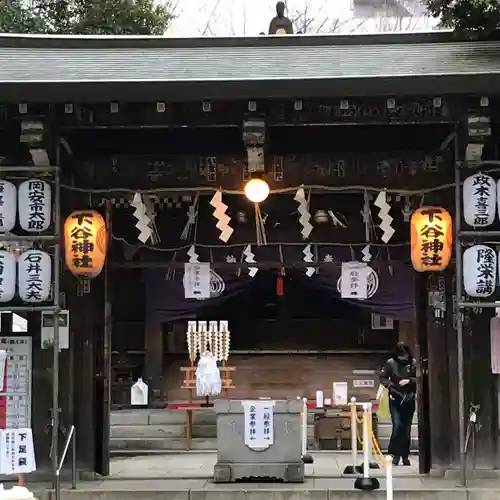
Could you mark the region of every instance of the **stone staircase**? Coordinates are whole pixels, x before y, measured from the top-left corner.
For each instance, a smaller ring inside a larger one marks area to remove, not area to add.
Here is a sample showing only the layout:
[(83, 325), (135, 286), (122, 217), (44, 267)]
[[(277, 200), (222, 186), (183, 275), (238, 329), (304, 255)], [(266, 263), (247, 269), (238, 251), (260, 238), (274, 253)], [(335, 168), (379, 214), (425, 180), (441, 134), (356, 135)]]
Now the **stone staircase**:
[[(185, 429), (186, 421), (185, 411), (177, 411), (141, 409), (112, 411), (111, 416), (111, 429), (110, 450), (112, 455), (130, 455), (176, 451), (182, 451), (186, 449)], [(193, 421), (191, 449), (196, 451), (216, 449), (216, 420), (215, 413), (210, 410), (195, 410), (193, 414)], [(391, 422), (379, 422), (378, 430), (379, 440), (382, 450), (387, 450), (391, 429)], [(308, 446), (313, 447), (314, 441), (313, 413), (309, 413), (308, 422)], [(412, 429), (412, 450), (418, 450), (418, 431), (415, 419)]]

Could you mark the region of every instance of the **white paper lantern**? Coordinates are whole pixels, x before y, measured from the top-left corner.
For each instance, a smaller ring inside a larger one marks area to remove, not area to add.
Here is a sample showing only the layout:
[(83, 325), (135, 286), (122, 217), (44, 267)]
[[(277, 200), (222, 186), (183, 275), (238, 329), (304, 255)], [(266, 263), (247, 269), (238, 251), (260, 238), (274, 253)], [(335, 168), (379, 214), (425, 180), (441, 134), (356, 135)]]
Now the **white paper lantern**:
[(16, 287), (16, 281), (17, 265), (15, 257), (12, 253), (4, 250), (0, 250), (0, 302), (9, 302), (15, 297)]
[(485, 245), (476, 245), (464, 250), (463, 259), (464, 290), (470, 297), (481, 298), (492, 296), (495, 291), (497, 280), (497, 254), (493, 249)]
[(48, 300), (50, 293), (52, 272), (51, 257), (46, 253), (39, 250), (29, 250), (20, 255), (18, 262), (18, 282), (19, 296), (23, 302), (32, 303), (38, 303)]
[(2, 180), (0, 183), (0, 233), (4, 233), (12, 231), (16, 223), (17, 205), (17, 191), (15, 185), (8, 181)]
[(30, 179), (20, 184), (18, 196), (19, 214), (19, 220), (21, 228), (28, 232), (39, 232), (44, 231), (49, 228), (51, 221), (51, 187), (49, 183), (39, 179)]
[(482, 173), (478, 173), (465, 179), (463, 187), (463, 210), (465, 222), (470, 226), (475, 227), (486, 227), (491, 225), (495, 219), (497, 194), (497, 187), (495, 181), (491, 176)]

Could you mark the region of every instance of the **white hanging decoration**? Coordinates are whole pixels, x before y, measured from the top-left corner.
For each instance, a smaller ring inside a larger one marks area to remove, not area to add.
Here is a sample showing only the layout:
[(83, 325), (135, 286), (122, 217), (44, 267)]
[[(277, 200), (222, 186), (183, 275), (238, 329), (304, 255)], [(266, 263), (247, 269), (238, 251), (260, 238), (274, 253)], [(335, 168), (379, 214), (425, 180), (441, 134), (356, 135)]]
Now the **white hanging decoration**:
[(198, 213), (199, 193), (197, 193), (192, 204), (190, 206), (188, 210), (188, 219), (181, 235), (181, 240), (188, 240), (192, 230), (195, 226), (196, 220)]
[(464, 290), (470, 297), (479, 298), (488, 297), (492, 295), (495, 291), (497, 280), (497, 254), (493, 249), (485, 245), (476, 245), (466, 249), (463, 254), (463, 268)]
[(0, 250), (0, 302), (4, 303), (13, 300), (16, 290), (16, 285), (17, 263), (14, 254), (11, 253), (5, 250)]
[(495, 181), (491, 176), (482, 173), (478, 173), (466, 178), (463, 185), (463, 207), (464, 219), (467, 224), (472, 227), (486, 227), (492, 225), (495, 219), (497, 194), (497, 189)]
[(47, 253), (39, 250), (28, 250), (20, 255), (18, 261), (18, 285), (19, 295), (22, 301), (28, 303), (37, 303), (47, 301), (50, 295), (52, 272), (51, 258)]
[[(304, 262), (308, 263), (312, 263), (314, 259), (314, 256), (311, 250), (311, 244), (308, 244), (303, 250), (302, 252), (304, 256), (303, 258)], [(317, 270), (313, 267), (306, 267), (306, 273), (305, 273), (309, 278), (313, 276), (316, 271)]]
[(198, 263), (199, 261), (199, 256), (196, 252), (195, 247), (195, 245), (191, 245), (191, 246), (188, 251), (187, 254), (189, 257), (189, 263)]
[(6, 233), (11, 231), (14, 227), (16, 223), (17, 207), (17, 191), (15, 185), (10, 182), (1, 179), (0, 184), (0, 233)]
[(138, 240), (144, 244), (152, 237), (153, 231), (150, 226), (151, 220), (147, 214), (145, 205), (143, 201), (141, 193), (136, 193), (132, 199), (131, 206), (135, 208), (133, 215), (138, 221), (135, 226), (139, 231)]
[(384, 243), (388, 243), (396, 231), (394, 229), (391, 225), (393, 218), (389, 213), (391, 208), (387, 200), (386, 190), (382, 190), (378, 195), (374, 203), (374, 205), (380, 209), (378, 216), (382, 220), (379, 226), (383, 233), (381, 238)]
[(371, 249), (371, 245), (369, 244), (367, 244), (362, 250), (361, 252), (363, 256), (362, 259), (363, 262), (368, 263), (370, 262), (372, 258)]
[(413, 211), (412, 204), (410, 198), (411, 197), (405, 196), (405, 202), (404, 206), (401, 210), (402, 215), (405, 222), (409, 222)]
[(196, 392), (198, 397), (215, 396), (220, 395), (222, 388), (220, 372), (218, 367), (216, 357), (211, 353), (207, 351), (202, 353), (198, 362), (196, 373)]
[(234, 231), (234, 230), (229, 224), (231, 219), (226, 213), (228, 206), (223, 203), (222, 198), (222, 193), (219, 189), (214, 195), (210, 203), (215, 209), (213, 216), (218, 220), (216, 226), (220, 231), (219, 239), (226, 243), (229, 239)]
[(313, 225), (310, 223), (311, 217), (308, 206), (308, 202), (306, 198), (305, 193), (303, 188), (299, 188), (294, 196), (294, 200), (299, 204), (298, 211), (300, 215), (299, 220), (300, 225), (301, 224), (302, 228), (301, 232), (303, 239), (308, 239), (313, 229)]
[[(250, 244), (245, 247), (245, 248), (243, 252), (244, 260), (244, 262), (250, 264), (254, 264), (256, 263), (255, 259), (255, 255), (252, 251), (251, 246)], [(258, 267), (249, 267), (248, 270), (248, 275), (253, 278), (256, 275), (258, 271)]]
[(19, 222), (22, 229), (28, 232), (39, 232), (47, 230), (50, 226), (52, 205), (51, 198), (51, 187), (48, 182), (38, 179), (31, 179), (21, 183), (18, 192), (18, 200)]
[[(369, 299), (373, 297), (378, 290), (379, 286), (379, 277), (377, 272), (372, 268), (368, 268), (368, 273), (366, 281), (367, 286), (366, 289), (366, 298)], [(343, 279), (341, 274), (337, 282), (337, 290), (339, 294), (343, 295), (342, 292), (343, 287), (342, 283)], [(342, 263), (343, 269), (345, 264), (349, 267), (349, 263)], [(352, 263), (355, 264), (364, 265), (361, 263)]]

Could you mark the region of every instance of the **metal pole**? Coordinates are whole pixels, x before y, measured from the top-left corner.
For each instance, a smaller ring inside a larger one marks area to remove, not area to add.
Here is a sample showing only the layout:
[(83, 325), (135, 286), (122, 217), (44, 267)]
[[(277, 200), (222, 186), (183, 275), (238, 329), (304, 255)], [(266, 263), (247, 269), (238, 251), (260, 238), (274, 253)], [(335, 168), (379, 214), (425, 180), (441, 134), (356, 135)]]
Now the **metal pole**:
[(455, 255), (456, 277), (456, 298), (458, 306), (457, 331), (457, 356), (458, 378), (458, 398), (459, 438), (460, 460), (460, 469), (461, 485), (465, 487), (467, 483), (465, 445), (465, 399), (464, 376), (463, 332), (462, 307), (460, 307), (460, 303), (463, 293), (463, 278), (462, 255), (460, 235), (461, 227), (461, 191), (459, 159), (458, 134), (454, 141), (454, 159), (455, 163), (454, 167), (455, 187)]
[(74, 432), (73, 430), (72, 447), (72, 489), (76, 489), (77, 477), (77, 473), (76, 460), (77, 456), (76, 451), (76, 439), (77, 435), (76, 433), (76, 429), (73, 425)]
[(55, 174), (55, 204), (54, 233), (57, 238), (54, 250), (54, 294), (54, 330), (53, 353), (53, 388), (52, 399), (53, 413), (52, 418), (53, 422), (52, 431), (52, 466), (54, 481), (55, 494), (56, 500), (60, 500), (60, 484), (58, 470), (59, 420), (60, 422), (59, 413), (59, 311), (60, 305), (59, 301), (60, 291), (60, 246), (61, 216), (60, 212), (61, 208), (60, 189), (60, 173), (58, 169)]

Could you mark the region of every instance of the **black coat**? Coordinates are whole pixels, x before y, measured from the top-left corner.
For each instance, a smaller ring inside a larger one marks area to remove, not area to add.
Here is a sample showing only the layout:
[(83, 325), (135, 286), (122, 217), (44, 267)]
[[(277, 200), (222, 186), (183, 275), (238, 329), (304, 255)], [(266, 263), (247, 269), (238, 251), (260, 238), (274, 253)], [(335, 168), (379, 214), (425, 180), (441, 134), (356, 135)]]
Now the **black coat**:
[[(380, 372), (379, 380), (381, 384), (387, 388), (390, 396), (399, 400), (415, 397), (416, 389), (416, 360), (412, 359), (407, 361), (402, 361), (390, 357), (384, 364)], [(399, 382), (403, 379), (408, 379), (411, 381), (406, 385), (400, 387)]]

